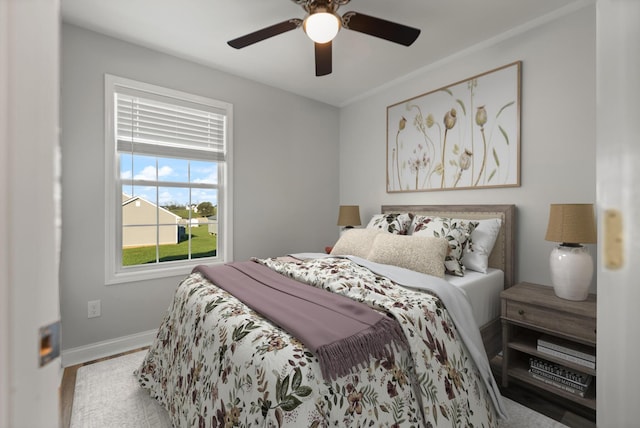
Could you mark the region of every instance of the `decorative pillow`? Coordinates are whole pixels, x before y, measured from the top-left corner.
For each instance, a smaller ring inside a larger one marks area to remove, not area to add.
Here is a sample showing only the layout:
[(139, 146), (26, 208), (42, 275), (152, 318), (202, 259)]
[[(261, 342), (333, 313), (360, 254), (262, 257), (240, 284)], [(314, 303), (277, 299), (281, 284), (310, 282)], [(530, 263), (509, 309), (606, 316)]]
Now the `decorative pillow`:
[(498, 218), (491, 218), (493, 219), (474, 220), (479, 224), (472, 233), (471, 238), (467, 243), (464, 252), (462, 260), (464, 266), (468, 269), (482, 273), (487, 273), (489, 257), (493, 249), (502, 224), (502, 219)]
[(391, 213), (387, 214), (378, 214), (373, 216), (365, 228), (375, 228), (383, 230), (390, 233), (404, 235), (408, 235), (409, 229), (411, 225), (413, 217), (413, 214), (409, 213)]
[(444, 262), (446, 273), (458, 276), (464, 276), (465, 267), (462, 262), (463, 254), (463, 250), (472, 233), (477, 226), (479, 222), (462, 219), (435, 217), (430, 217), (415, 215), (411, 228), (411, 234), (418, 236), (430, 236), (446, 238), (449, 244), (450, 250)]
[(353, 228), (345, 231), (333, 247), (330, 254), (335, 255), (351, 255), (367, 259), (375, 237), (380, 234), (384, 234), (384, 232), (378, 229), (371, 229)]
[(382, 233), (375, 236), (374, 242), (368, 257), (369, 261), (397, 266), (435, 276), (443, 279), (445, 271), (444, 266), (445, 257), (449, 249), (447, 240), (443, 238), (412, 236), (405, 236), (394, 234)]

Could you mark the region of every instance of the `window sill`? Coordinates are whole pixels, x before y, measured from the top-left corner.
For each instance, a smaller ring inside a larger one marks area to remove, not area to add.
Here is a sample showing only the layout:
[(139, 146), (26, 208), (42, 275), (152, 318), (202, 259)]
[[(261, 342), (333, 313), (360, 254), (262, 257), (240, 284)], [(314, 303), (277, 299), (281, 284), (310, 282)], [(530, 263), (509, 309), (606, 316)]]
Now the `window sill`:
[(202, 264), (213, 265), (226, 263), (222, 260), (217, 260), (203, 259), (194, 261), (187, 263), (181, 263), (177, 265), (169, 266), (157, 266), (153, 268), (146, 267), (143, 269), (133, 267), (124, 269), (122, 271), (114, 273), (108, 272), (105, 283), (109, 285), (128, 283), (151, 280), (170, 277), (183, 277), (192, 272), (193, 268)]

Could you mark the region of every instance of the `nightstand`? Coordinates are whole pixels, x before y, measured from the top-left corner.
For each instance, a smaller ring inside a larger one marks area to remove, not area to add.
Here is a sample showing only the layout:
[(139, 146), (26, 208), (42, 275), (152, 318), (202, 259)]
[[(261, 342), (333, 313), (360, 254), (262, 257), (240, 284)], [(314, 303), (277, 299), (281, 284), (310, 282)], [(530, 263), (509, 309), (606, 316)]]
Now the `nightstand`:
[[(517, 380), (542, 391), (552, 393), (594, 410), (596, 409), (595, 387), (596, 321), (596, 295), (590, 294), (586, 301), (573, 301), (561, 299), (555, 295), (552, 287), (523, 282), (501, 292), (503, 339), (501, 368), (502, 372), (502, 386), (507, 387), (510, 380)], [(576, 384), (564, 381), (564, 372), (557, 372), (558, 378), (551, 375), (541, 377), (539, 371), (531, 370), (533, 365), (539, 365), (541, 360), (552, 368), (550, 372), (560, 367), (573, 377), (590, 378), (589, 386), (583, 392), (567, 386)], [(593, 357), (593, 368), (586, 359)], [(557, 349), (555, 343), (559, 343), (561, 347)]]

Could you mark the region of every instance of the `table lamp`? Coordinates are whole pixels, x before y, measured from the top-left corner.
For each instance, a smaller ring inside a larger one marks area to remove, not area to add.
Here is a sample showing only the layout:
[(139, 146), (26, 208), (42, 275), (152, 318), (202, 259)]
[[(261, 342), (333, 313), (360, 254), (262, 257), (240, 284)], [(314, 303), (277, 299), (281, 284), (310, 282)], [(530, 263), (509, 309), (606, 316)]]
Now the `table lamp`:
[(592, 257), (582, 244), (589, 243), (596, 243), (596, 229), (593, 204), (551, 204), (548, 225), (545, 240), (561, 243), (552, 250), (550, 257), (550, 267), (553, 287), (556, 295), (561, 298), (569, 300), (579, 301), (587, 299), (594, 269)]
[(359, 209), (359, 205), (341, 205), (339, 208), (339, 214), (337, 224), (339, 226), (344, 226), (343, 231), (352, 228), (361, 224)]

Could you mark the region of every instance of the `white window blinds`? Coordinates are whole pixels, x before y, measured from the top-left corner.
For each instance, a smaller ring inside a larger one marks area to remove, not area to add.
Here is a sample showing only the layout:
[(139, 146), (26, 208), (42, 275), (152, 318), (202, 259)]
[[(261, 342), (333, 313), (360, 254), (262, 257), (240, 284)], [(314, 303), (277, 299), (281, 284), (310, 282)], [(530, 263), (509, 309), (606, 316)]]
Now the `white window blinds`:
[(119, 151), (159, 155), (174, 156), (179, 152), (181, 157), (185, 157), (185, 150), (189, 151), (188, 158), (224, 161), (226, 156), (226, 110), (216, 107), (158, 95), (120, 86), (115, 94), (117, 107), (116, 134)]

